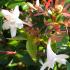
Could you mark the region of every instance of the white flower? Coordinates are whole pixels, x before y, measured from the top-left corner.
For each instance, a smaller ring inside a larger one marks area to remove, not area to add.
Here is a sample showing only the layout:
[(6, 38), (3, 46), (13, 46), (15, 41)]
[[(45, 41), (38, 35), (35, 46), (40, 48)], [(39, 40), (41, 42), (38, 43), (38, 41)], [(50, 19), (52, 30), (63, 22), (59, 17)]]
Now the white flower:
[(41, 66), (40, 70), (45, 70), (46, 67), (48, 67), (48, 70), (51, 68), (53, 69), (55, 63), (57, 62), (61, 64), (66, 64), (66, 59), (64, 59), (69, 57), (69, 56), (65, 54), (63, 54), (55, 55), (57, 54), (53, 52), (51, 48), (51, 39), (49, 39), (47, 45), (47, 62), (43, 63), (40, 59), (40, 63), (42, 64), (42, 68)]
[(23, 29), (23, 24), (27, 24), (28, 23), (24, 22), (20, 19), (19, 18), (20, 10), (19, 12), (19, 7), (17, 5), (14, 10), (10, 11), (2, 9), (1, 11), (6, 20), (5, 19), (2, 27), (3, 27), (3, 30), (7, 30), (10, 29), (11, 35), (11, 37), (15, 37), (16, 35), (17, 28), (21, 29), (22, 27)]
[(36, 0), (36, 6), (40, 7), (39, 6), (39, 3), (40, 5), (39, 0)]

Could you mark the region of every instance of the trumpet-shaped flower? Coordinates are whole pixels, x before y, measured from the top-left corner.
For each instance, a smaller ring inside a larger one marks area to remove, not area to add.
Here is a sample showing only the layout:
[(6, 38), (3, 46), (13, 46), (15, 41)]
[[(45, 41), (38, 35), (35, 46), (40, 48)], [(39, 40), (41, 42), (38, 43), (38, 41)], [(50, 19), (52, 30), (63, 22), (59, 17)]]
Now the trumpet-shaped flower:
[(53, 69), (55, 63), (57, 62), (61, 64), (66, 64), (66, 58), (70, 57), (69, 56), (65, 54), (63, 54), (55, 55), (57, 54), (53, 52), (51, 48), (51, 39), (48, 40), (47, 49), (47, 62), (43, 63), (41, 60), (40, 63), (42, 64), (42, 68), (41, 66), (40, 70), (45, 70), (46, 67), (48, 67), (48, 70), (51, 68)]
[(3, 27), (2, 25), (3, 30), (7, 30), (10, 29), (11, 35), (11, 37), (15, 37), (16, 35), (17, 28), (21, 29), (22, 27), (23, 29), (23, 24), (27, 24), (28, 23), (24, 22), (20, 19), (19, 18), (20, 10), (19, 12), (19, 7), (17, 5), (14, 10), (10, 11), (2, 9), (1, 11), (6, 20), (4, 20)]

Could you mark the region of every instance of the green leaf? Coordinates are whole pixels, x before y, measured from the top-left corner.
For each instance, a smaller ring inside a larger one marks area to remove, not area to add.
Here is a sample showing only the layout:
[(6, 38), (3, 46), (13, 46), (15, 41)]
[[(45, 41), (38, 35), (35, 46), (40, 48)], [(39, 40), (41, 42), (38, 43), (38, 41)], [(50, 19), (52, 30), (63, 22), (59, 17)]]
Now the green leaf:
[(59, 70), (57, 68), (57, 64), (54, 65), (54, 70)]
[(10, 0), (1, 0), (0, 3), (0, 8), (2, 8), (2, 6), (3, 6)]
[(70, 63), (68, 61), (67, 64), (67, 70), (70, 70)]
[(17, 63), (12, 63), (14, 64), (8, 64), (9, 67), (12, 67), (17, 66)]
[(69, 3), (70, 1), (70, 0), (65, 0), (66, 3)]
[(29, 10), (29, 8), (27, 4), (26, 3), (21, 6), (23, 8), (21, 9), (25, 11)]
[(62, 40), (62, 42), (64, 45), (68, 43), (67, 42), (69, 41), (69, 36), (67, 35), (65, 35)]
[(32, 22), (34, 23), (38, 23), (34, 26), (41, 28), (42, 28), (43, 25), (44, 27), (44, 16), (42, 15), (38, 16), (32, 16)]
[(52, 48), (54, 52), (57, 52), (57, 47), (56, 42), (53, 42), (52, 44)]
[(7, 8), (13, 9), (11, 8), (13, 8), (17, 5), (23, 5), (25, 3), (22, 1), (11, 1), (13, 0), (10, 1), (6, 4)]
[(67, 45), (68, 46), (70, 47), (70, 42), (68, 40)]
[(11, 40), (11, 42), (10, 40), (8, 44), (13, 46), (17, 46), (19, 43), (19, 41), (15, 40)]
[(56, 21), (58, 22), (63, 20), (63, 18), (61, 14), (60, 14), (58, 15), (57, 16)]
[(37, 48), (34, 42), (34, 39), (30, 38), (27, 40), (26, 47), (26, 48), (29, 54), (34, 61), (36, 61), (36, 58)]
[(0, 17), (0, 31), (2, 31), (2, 27), (3, 21), (2, 17)]
[[(17, 59), (21, 61), (19, 62), (23, 62), (23, 64), (30, 65), (35, 65), (35, 63), (31, 58), (27, 51), (21, 51), (14, 56), (16, 56), (14, 60), (15, 62)], [(17, 62), (18, 62), (18, 61), (17, 60)]]

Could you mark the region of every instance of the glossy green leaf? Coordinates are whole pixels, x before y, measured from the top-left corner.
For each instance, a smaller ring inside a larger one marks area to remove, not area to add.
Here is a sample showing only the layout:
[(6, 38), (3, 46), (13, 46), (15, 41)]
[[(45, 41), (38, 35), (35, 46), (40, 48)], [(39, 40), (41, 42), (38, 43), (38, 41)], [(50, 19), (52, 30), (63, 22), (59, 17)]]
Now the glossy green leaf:
[(22, 1), (12, 1), (12, 0), (6, 4), (7, 7), (11, 9), (15, 7), (17, 5), (23, 5), (25, 3)]
[(70, 63), (68, 61), (67, 64), (67, 70), (70, 70)]
[(35, 62), (36, 61), (37, 51), (37, 46), (35, 44), (33, 39), (31, 38), (30, 37), (27, 41), (26, 46), (26, 48), (29, 54), (32, 58)]

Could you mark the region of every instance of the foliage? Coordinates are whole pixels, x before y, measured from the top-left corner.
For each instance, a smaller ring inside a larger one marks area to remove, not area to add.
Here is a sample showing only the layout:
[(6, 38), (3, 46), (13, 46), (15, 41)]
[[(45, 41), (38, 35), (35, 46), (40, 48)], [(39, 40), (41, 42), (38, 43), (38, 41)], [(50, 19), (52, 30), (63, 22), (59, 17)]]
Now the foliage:
[[(69, 10), (70, 4), (70, 0), (63, 1), (61, 0), (42, 0), (40, 1), (40, 5), (38, 6), (39, 5), (34, 3), (37, 1), (31, 0), (28, 3), (28, 0), (1, 0), (0, 3), (0, 70), (40, 70), (41, 63), (40, 65), (39, 60), (42, 59), (43, 59), (44, 62), (46, 58), (46, 45), (49, 38), (53, 39), (52, 40), (52, 48), (55, 53), (60, 54), (64, 53), (68, 55), (70, 55), (70, 42), (69, 38), (70, 32), (70, 15)], [(17, 5), (19, 6), (20, 14), (19, 18), (23, 20), (24, 22), (28, 23), (28, 24), (27, 26), (25, 23), (23, 27), (24, 28), (18, 29), (17, 28), (17, 32), (16, 37), (11, 38), (10, 32), (9, 28), (8, 30), (3, 30), (2, 26), (4, 22), (5, 19), (1, 11), (3, 9), (10, 10), (14, 9)], [(65, 65), (59, 65), (57, 62), (55, 65), (53, 70), (69, 70), (70, 68), (70, 60), (68, 57), (68, 61), (65, 67)], [(60, 4), (58, 4), (58, 1), (60, 1)], [(33, 26), (31, 26), (29, 25), (30, 24)]]

